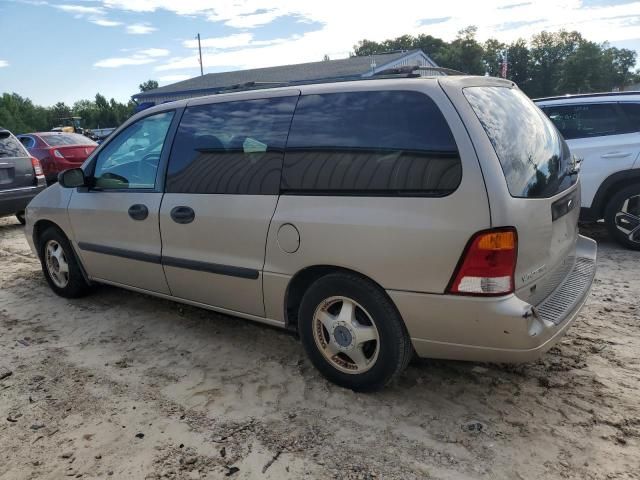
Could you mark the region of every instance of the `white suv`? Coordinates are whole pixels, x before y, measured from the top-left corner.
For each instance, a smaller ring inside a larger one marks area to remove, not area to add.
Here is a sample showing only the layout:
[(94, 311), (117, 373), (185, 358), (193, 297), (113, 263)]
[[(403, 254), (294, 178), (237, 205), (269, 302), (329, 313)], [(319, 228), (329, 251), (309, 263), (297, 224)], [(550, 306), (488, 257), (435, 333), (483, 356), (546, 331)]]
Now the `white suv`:
[(564, 137), (574, 155), (583, 160), (581, 167), (582, 197), (581, 221), (594, 221), (604, 219), (611, 236), (620, 243), (629, 248), (640, 251), (640, 92), (624, 92), (577, 95), (539, 99), (534, 101), (550, 118)]

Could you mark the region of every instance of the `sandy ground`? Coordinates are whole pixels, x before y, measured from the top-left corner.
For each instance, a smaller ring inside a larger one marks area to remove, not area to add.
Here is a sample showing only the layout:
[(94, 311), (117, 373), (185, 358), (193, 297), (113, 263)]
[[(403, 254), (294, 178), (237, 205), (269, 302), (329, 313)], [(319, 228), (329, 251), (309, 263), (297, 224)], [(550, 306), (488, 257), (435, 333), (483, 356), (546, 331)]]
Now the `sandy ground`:
[(445, 361), (415, 361), (397, 382), (378, 394), (355, 394), (323, 380), (306, 359), (300, 345), (291, 334), (257, 324), (108, 287), (99, 287), (90, 297), (70, 302), (51, 293), (17, 223), (8, 218), (0, 220), (0, 377), (12, 373), (0, 381), (0, 479), (116, 478), (245, 479), (327, 478), (396, 479), (430, 478), (439, 479), (640, 479), (640, 254), (618, 249), (598, 227), (586, 232), (600, 241), (599, 269), (592, 295), (580, 318), (563, 341), (536, 364), (504, 366)]

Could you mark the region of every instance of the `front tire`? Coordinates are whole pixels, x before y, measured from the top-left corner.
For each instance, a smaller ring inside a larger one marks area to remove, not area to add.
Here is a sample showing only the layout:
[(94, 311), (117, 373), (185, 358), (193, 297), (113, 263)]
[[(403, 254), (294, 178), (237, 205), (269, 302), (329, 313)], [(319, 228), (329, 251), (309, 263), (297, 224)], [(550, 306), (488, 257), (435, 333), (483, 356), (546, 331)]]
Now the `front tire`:
[(26, 223), (25, 211), (24, 210), (17, 212), (15, 215), (20, 224), (25, 225)]
[(83, 275), (70, 243), (64, 234), (56, 228), (49, 228), (42, 233), (39, 242), (39, 251), (43, 272), (48, 284), (57, 295), (67, 298), (77, 298), (86, 295), (90, 288)]
[(633, 185), (623, 189), (612, 197), (605, 209), (605, 223), (609, 233), (612, 238), (622, 245), (630, 249), (636, 250), (640, 250), (640, 184), (638, 185)]
[(303, 297), (299, 311), (299, 332), (302, 343), (312, 363), (326, 378), (337, 385), (357, 391), (374, 391), (382, 388), (405, 369), (413, 353), (409, 336), (398, 312), (383, 290), (376, 285), (356, 275), (347, 273), (334, 273), (323, 277), (312, 284)]

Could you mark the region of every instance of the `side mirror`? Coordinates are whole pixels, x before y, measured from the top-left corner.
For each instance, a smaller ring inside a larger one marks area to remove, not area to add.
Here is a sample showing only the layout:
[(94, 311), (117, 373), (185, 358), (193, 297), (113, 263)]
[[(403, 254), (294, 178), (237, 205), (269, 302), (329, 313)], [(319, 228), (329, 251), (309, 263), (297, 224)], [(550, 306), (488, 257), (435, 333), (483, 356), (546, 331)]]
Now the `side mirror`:
[(86, 186), (86, 178), (84, 172), (81, 168), (74, 168), (63, 171), (58, 174), (58, 182), (62, 187), (67, 188), (74, 188), (79, 187)]

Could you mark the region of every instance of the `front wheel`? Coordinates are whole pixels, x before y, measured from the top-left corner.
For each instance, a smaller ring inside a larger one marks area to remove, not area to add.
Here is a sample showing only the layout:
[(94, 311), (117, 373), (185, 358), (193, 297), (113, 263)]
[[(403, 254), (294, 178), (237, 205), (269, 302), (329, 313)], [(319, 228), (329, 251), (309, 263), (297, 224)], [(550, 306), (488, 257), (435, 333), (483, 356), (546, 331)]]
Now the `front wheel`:
[(405, 369), (412, 355), (412, 346), (404, 324), (392, 302), (378, 286), (358, 276), (347, 273), (334, 273), (321, 278), (310, 287), (303, 297), (299, 312), (299, 332), (304, 347), (312, 363), (326, 378), (340, 386), (358, 391), (372, 391), (382, 388)]
[(624, 246), (634, 250), (640, 250), (640, 185), (633, 185), (623, 189), (611, 198), (605, 209), (605, 223), (611, 237)]
[(16, 213), (15, 215), (20, 224), (25, 225), (26, 223), (25, 211), (24, 210)]
[(68, 239), (56, 228), (49, 228), (43, 232), (39, 241), (40, 249), (40, 256), (43, 272), (48, 283), (52, 290), (57, 294), (63, 297), (70, 298), (76, 298), (84, 295), (88, 292), (90, 288), (83, 275), (77, 260)]

